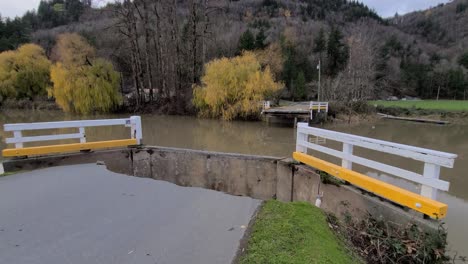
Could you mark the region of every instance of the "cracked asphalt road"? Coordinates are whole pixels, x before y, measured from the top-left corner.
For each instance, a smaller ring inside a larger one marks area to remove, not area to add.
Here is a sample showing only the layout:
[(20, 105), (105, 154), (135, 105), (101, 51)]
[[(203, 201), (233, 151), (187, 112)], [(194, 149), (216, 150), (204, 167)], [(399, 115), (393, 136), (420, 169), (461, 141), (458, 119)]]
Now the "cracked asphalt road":
[(159, 263), (230, 263), (234, 258), (245, 228), (261, 201), (245, 197), (237, 197), (205, 189), (181, 187), (166, 182), (127, 176), (107, 171), (105, 167), (91, 164), (49, 168), (21, 173), (0, 178), (0, 263), (17, 264), (116, 263)]

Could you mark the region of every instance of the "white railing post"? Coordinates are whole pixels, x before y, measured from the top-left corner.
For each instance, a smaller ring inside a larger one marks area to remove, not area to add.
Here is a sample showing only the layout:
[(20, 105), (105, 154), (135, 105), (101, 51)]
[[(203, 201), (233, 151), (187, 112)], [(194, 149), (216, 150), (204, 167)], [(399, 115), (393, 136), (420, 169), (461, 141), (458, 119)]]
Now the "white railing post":
[(86, 141), (85, 128), (83, 127), (79, 127), (79, 132), (81, 135), (80, 139), (80, 143), (86, 143)]
[(142, 134), (141, 117), (139, 116), (132, 116), (130, 117), (131, 129), (131, 137), (136, 139), (137, 140), (137, 144), (142, 144)]
[[(14, 135), (14, 139), (20, 140), (22, 137), (22, 132), (20, 131), (15, 131), (13, 133)], [(15, 143), (15, 148), (23, 148), (23, 144), (22, 142), (19, 142)]]
[(310, 120), (313, 120), (313, 111), (314, 103), (315, 102), (311, 101), (309, 106), (310, 112)]
[(342, 167), (348, 169), (352, 170), (352, 162), (346, 158), (349, 154), (349, 156), (353, 154), (353, 145), (352, 145), (348, 143), (343, 143), (343, 150)]
[(299, 152), (303, 153), (307, 153), (307, 147), (304, 146), (299, 143), (302, 141), (308, 141), (308, 135), (304, 133), (299, 132), (299, 128), (297, 132), (296, 147), (296, 151)]
[[(424, 178), (433, 179), (439, 179), (440, 171), (440, 166), (435, 164), (427, 163), (424, 164), (424, 169), (423, 176)], [(423, 185), (421, 187), (421, 195), (432, 199), (435, 200), (437, 199), (437, 189), (429, 186)]]

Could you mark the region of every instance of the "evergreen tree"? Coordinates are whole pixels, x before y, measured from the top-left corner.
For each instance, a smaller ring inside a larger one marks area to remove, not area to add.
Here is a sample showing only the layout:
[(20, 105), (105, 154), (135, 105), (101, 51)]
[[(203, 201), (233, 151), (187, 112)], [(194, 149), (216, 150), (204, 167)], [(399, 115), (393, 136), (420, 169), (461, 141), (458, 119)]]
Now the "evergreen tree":
[(264, 49), (266, 46), (265, 42), (264, 44), (266, 38), (265, 33), (263, 29), (263, 27), (256, 36), (255, 41), (255, 48), (258, 49)]
[(255, 48), (255, 40), (254, 36), (250, 30), (248, 29), (240, 36), (238, 48), (240, 52), (246, 50), (254, 50)]
[(468, 69), (468, 51), (464, 53), (459, 57), (458, 61), (459, 65), (463, 66), (466, 69)]
[(313, 51), (320, 54), (326, 50), (327, 46), (325, 34), (325, 33), (322, 27), (322, 30), (321, 28), (317, 37), (314, 41), (314, 46)]
[(304, 73), (301, 69), (297, 75), (297, 76), (294, 82), (294, 97), (299, 100), (304, 99), (306, 95), (305, 86), (306, 82)]
[(293, 82), (296, 76), (297, 72), (296, 57), (297, 57), (296, 52), (297, 54), (296, 49), (293, 43), (287, 40), (286, 40), (284, 36), (282, 36), (281, 45), (284, 58), (283, 69), (282, 74), (282, 78), (281, 78), (284, 82), (290, 92), (293, 85)]
[(69, 20), (72, 21), (78, 21), (79, 17), (80, 17), (84, 10), (84, 5), (82, 1), (80, 0), (69, 0), (65, 1), (65, 11)]
[(324, 30), (321, 28), (317, 37), (314, 41), (313, 53), (314, 52), (315, 52), (319, 54), (319, 59), (320, 63), (323, 63), (323, 52), (325, 52), (327, 48), (326, 38)]
[(11, 50), (18, 48), (21, 44), (29, 42), (29, 35), (30, 29), (28, 24), (24, 22), (21, 18), (17, 17), (13, 19), (7, 18), (4, 22), (0, 20), (0, 51)]
[(453, 99), (459, 99), (461, 98), (466, 99), (465, 91), (467, 83), (466, 82), (464, 74), (461, 68), (456, 68), (458, 69), (450, 69), (447, 74), (448, 78), (448, 82), (447, 84), (449, 91), (448, 91), (450, 95)]
[(341, 41), (343, 37), (339, 29), (334, 27), (330, 32), (327, 44), (327, 54), (328, 58), (327, 73), (331, 76), (335, 76), (339, 72), (344, 69), (347, 63), (349, 56), (349, 49), (347, 45)]

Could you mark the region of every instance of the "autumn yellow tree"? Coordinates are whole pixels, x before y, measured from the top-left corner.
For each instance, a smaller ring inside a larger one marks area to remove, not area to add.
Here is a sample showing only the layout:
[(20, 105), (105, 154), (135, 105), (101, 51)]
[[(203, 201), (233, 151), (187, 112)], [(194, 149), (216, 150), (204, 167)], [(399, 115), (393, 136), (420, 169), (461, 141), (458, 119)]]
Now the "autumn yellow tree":
[(21, 46), (16, 51), (8, 51), (0, 53), (0, 98), (17, 98), (15, 99), (27, 98), (31, 99), (39, 95), (46, 95), (46, 88), (50, 85), (50, 80), (49, 76), (51, 63), (47, 58), (44, 51), (40, 46), (33, 44), (26, 44)]
[(54, 97), (58, 105), (66, 112), (73, 112), (81, 114), (88, 114), (94, 112), (107, 112), (122, 102), (119, 90), (120, 76), (114, 69), (111, 63), (103, 59), (95, 57), (95, 50), (87, 42), (84, 38), (75, 33), (60, 34), (54, 49), (54, 56), (58, 59), (51, 69), (51, 78), (53, 85), (49, 90), (49, 95)]
[(271, 68), (270, 69), (275, 79), (276, 80), (280, 80), (283, 69), (283, 67), (285, 60), (284, 56), (282, 52), (280, 44), (275, 41), (266, 48), (262, 50), (255, 51), (255, 55), (258, 60), (263, 67), (267, 66)]
[(282, 84), (274, 81), (273, 76), (268, 66), (262, 69), (261, 65), (254, 54), (250, 52), (244, 52), (240, 57), (215, 59), (205, 65), (205, 74), (201, 77), (202, 85), (194, 87), (194, 104), (199, 110), (200, 116), (219, 117), (225, 120), (231, 120), (237, 118), (249, 118), (253, 116), (257, 116), (261, 108), (261, 101), (270, 96), (277, 91), (282, 88)]

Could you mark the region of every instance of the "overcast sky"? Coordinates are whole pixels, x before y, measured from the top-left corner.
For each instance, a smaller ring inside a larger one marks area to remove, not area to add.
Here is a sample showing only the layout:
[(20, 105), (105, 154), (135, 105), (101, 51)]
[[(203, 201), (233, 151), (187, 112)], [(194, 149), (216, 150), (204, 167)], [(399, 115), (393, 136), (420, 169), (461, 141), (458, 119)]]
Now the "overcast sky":
[[(417, 10), (425, 9), (429, 7), (434, 6), (440, 3), (445, 3), (450, 0), (359, 0), (366, 4), (370, 7), (375, 9), (380, 16), (385, 17), (393, 16), (397, 12), (400, 14), (405, 14), (405, 13)], [(0, 0), (0, 14), (4, 17), (9, 17), (20, 16), (24, 14), (27, 10), (37, 9), (40, 0)]]

